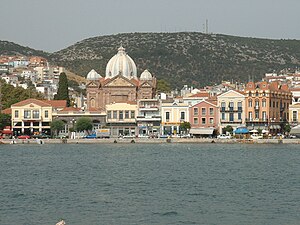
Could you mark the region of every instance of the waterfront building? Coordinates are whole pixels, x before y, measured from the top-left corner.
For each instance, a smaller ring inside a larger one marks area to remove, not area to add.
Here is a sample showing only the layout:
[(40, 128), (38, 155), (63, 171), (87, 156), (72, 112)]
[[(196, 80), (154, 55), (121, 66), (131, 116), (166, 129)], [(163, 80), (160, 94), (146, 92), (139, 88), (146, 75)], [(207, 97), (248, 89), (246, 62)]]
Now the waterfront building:
[(87, 92), (87, 110), (93, 109), (101, 111), (104, 111), (107, 105), (114, 103), (131, 102), (137, 103), (138, 100), (143, 99), (153, 99), (156, 91), (156, 78), (146, 69), (138, 78), (137, 73), (137, 68), (134, 62), (130, 56), (126, 53), (124, 48), (122, 46), (118, 49), (118, 53), (110, 59), (106, 67), (105, 78), (98, 74), (96, 75), (94, 71), (90, 72), (87, 77), (88, 82), (86, 86)]
[(189, 117), (189, 121), (191, 125), (191, 128), (189, 133), (195, 136), (209, 136), (216, 135), (219, 131), (219, 109), (217, 105), (212, 102), (208, 100), (202, 100), (202, 101), (194, 105), (189, 108), (189, 112), (190, 116)]
[(277, 81), (272, 82), (262, 81), (256, 83), (252, 82), (248, 82), (246, 86), (245, 92), (246, 98), (246, 125), (251, 129), (263, 129), (268, 130), (272, 133), (276, 133), (281, 131), (282, 125), (288, 121), (289, 115), (289, 106), (292, 102), (292, 94), (287, 84), (281, 84)]
[(240, 126), (245, 126), (245, 97), (244, 93), (236, 90), (230, 90), (226, 92), (217, 96), (218, 105), (220, 113), (219, 115), (220, 121), (220, 133), (222, 133), (222, 128), (229, 126), (236, 128)]
[(12, 122), (12, 129), (15, 135), (24, 134), (30, 135), (36, 132), (40, 132), (50, 134), (50, 123), (52, 120), (52, 115), (53, 111), (62, 110), (66, 105), (66, 100), (54, 100), (50, 101), (46, 100), (28, 99), (23, 101), (16, 103), (11, 106), (12, 114), (11, 120)]
[(180, 124), (184, 122), (189, 122), (189, 104), (177, 101), (173, 102), (166, 102), (161, 103), (161, 114), (162, 118), (161, 127), (161, 134), (164, 135), (177, 135), (182, 133), (183, 131), (180, 130)]
[(136, 116), (138, 111), (137, 108), (138, 108), (136, 103), (134, 102), (126, 102), (120, 103), (121, 102), (117, 103), (113, 103), (106, 105), (106, 116), (107, 114), (106, 122), (106, 126), (111, 129), (111, 134), (113, 137), (126, 136), (130, 136), (134, 137), (137, 135), (136, 124)]
[(138, 102), (138, 112), (136, 120), (137, 120), (138, 134), (140, 136), (150, 136), (148, 137), (158, 136), (160, 133), (161, 116), (160, 113), (160, 100), (156, 99), (140, 99)]
[(182, 98), (183, 102), (191, 106), (196, 104), (204, 100), (207, 100), (210, 96), (211, 95), (207, 92), (198, 92), (200, 93), (193, 94), (189, 96), (186, 96)]

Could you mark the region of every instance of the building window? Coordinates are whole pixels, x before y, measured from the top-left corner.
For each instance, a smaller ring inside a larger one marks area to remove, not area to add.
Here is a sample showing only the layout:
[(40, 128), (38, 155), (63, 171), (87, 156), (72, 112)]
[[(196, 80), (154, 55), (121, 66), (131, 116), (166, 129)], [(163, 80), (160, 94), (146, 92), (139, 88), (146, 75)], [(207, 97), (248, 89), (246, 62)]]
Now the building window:
[(214, 123), (214, 119), (212, 118), (209, 119), (210, 124), (213, 124)]
[(252, 112), (249, 112), (249, 120), (252, 121)]
[(255, 111), (255, 119), (259, 119), (259, 111)]
[(125, 111), (125, 119), (128, 119), (129, 117), (129, 111)]
[(242, 110), (242, 102), (238, 102), (238, 111), (241, 112)]
[(202, 118), (202, 123), (203, 125), (206, 124), (206, 118)]
[(194, 113), (194, 116), (198, 116), (198, 108), (193, 108), (194, 112), (193, 110)]
[(229, 110), (232, 111), (234, 110), (234, 102), (230, 102), (229, 105)]
[(117, 111), (113, 111), (113, 119), (117, 119)]
[(185, 118), (185, 112), (181, 112), (180, 119), (181, 120), (183, 120), (184, 122)]
[(123, 111), (119, 111), (119, 120), (123, 120)]
[(234, 113), (229, 113), (229, 121), (232, 122), (234, 121)]
[(262, 114), (263, 119), (262, 117), (263, 121), (266, 121), (267, 119), (266, 111), (263, 111)]
[(297, 111), (293, 111), (293, 119), (292, 117), (293, 122), (297, 122)]
[(258, 108), (259, 106), (259, 100), (255, 100), (255, 107)]
[(47, 110), (45, 110), (45, 118), (48, 118), (49, 116), (49, 111)]
[(107, 114), (107, 118), (110, 119), (111, 119), (111, 111), (108, 111)]
[(90, 100), (90, 104), (93, 109), (95, 106), (95, 99), (93, 98)]
[(31, 114), (30, 110), (24, 110), (24, 118), (26, 119), (30, 119), (31, 118)]
[(18, 118), (19, 116), (19, 111), (17, 110), (15, 110), (15, 118)]
[(224, 112), (225, 110), (226, 105), (225, 102), (222, 102), (221, 105), (221, 111)]
[(132, 119), (135, 118), (135, 111), (131, 111), (131, 117)]
[(241, 120), (242, 118), (242, 113), (240, 111), (238, 114), (238, 120)]
[(221, 116), (222, 120), (225, 120), (225, 113), (222, 113)]
[(193, 121), (194, 124), (198, 124), (198, 118), (194, 118)]
[(248, 102), (248, 107), (251, 108), (252, 106), (252, 102), (251, 98)]
[(266, 99), (263, 99), (262, 102), (262, 107), (266, 107)]
[(165, 117), (166, 115), (166, 122), (169, 122), (170, 120), (170, 112), (166, 112)]
[(211, 116), (214, 115), (214, 109), (213, 108), (209, 108), (209, 111)]
[(206, 115), (206, 108), (201, 108), (202, 114), (202, 116)]
[(34, 119), (38, 119), (39, 117), (39, 110), (33, 110), (33, 117)]

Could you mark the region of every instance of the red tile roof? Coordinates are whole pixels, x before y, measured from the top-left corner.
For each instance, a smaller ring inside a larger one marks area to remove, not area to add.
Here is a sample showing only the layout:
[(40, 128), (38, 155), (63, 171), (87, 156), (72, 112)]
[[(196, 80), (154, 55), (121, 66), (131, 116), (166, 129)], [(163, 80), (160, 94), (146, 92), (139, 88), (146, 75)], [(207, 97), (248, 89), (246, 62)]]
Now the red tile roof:
[(77, 112), (82, 110), (79, 108), (70, 107), (66, 107), (61, 110), (59, 111), (61, 112), (65, 112), (76, 111)]
[(49, 104), (53, 107), (58, 108), (63, 108), (67, 106), (67, 101), (65, 100), (43, 100), (44, 102)]
[(22, 106), (33, 103), (34, 104), (41, 106), (50, 106), (52, 105), (48, 103), (43, 100), (31, 99), (27, 99), (22, 101), (21, 101), (12, 105), (13, 106)]
[(196, 97), (194, 98), (199, 97), (208, 97), (211, 95), (209, 93), (205, 92), (199, 92), (201, 93), (197, 93), (193, 95), (192, 95), (188, 97)]
[(7, 109), (2, 110), (2, 114), (11, 114), (12, 112), (11, 108), (7, 108)]

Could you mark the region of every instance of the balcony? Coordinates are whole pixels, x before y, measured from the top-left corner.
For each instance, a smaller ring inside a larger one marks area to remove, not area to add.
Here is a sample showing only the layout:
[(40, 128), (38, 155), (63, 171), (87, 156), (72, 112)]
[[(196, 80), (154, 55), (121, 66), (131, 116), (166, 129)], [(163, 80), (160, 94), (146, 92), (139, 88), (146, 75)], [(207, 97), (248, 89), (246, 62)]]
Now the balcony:
[(161, 121), (161, 116), (146, 116), (140, 115), (138, 116), (137, 116), (136, 120), (139, 121)]
[(158, 111), (158, 106), (153, 106), (155, 105), (151, 106), (147, 105), (145, 106), (139, 106), (139, 110), (142, 111)]
[(244, 110), (240, 107), (236, 108), (230, 107), (227, 108), (223, 107), (223, 109), (222, 107), (220, 111), (223, 112), (241, 112)]

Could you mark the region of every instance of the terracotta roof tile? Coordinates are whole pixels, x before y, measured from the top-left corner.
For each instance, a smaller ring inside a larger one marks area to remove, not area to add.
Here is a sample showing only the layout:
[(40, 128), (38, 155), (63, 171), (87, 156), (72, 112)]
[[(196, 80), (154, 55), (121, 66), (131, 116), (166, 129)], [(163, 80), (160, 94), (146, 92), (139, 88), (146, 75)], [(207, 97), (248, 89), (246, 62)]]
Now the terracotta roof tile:
[(33, 99), (27, 99), (22, 101), (21, 101), (12, 105), (13, 106), (23, 106), (28, 104), (32, 104), (30, 103), (35, 104), (41, 106), (50, 106), (52, 105), (48, 103), (43, 100)]
[(2, 114), (11, 114), (12, 113), (12, 109), (11, 108), (7, 108), (7, 109), (2, 110)]
[(81, 109), (79, 108), (70, 107), (66, 107), (61, 110), (60, 111), (60, 112), (64, 112), (77, 111), (81, 111)]
[(65, 100), (42, 100), (46, 103), (49, 104), (53, 107), (58, 108), (65, 108), (67, 105), (67, 101)]

